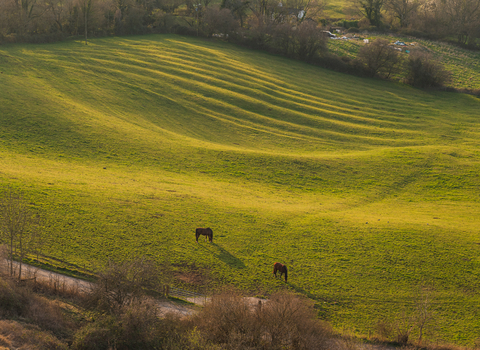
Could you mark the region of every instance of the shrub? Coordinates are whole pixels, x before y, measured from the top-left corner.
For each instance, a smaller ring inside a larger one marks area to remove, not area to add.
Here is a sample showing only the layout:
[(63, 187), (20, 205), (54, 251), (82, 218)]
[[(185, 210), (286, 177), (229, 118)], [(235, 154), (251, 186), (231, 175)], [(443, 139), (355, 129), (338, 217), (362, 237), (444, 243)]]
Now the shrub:
[(303, 21), (296, 29), (294, 32), (295, 44), (295, 53), (297, 57), (301, 60), (311, 62), (317, 54), (317, 53), (326, 51), (326, 37), (321, 30), (317, 28), (316, 24), (309, 21)]
[(0, 317), (6, 318), (10, 318), (24, 315), (28, 307), (30, 297), (30, 293), (26, 289), (21, 289), (17, 290), (12, 282), (8, 280), (0, 280)]
[(379, 337), (382, 341), (388, 340), (391, 339), (392, 335), (394, 332), (394, 328), (392, 323), (386, 320), (381, 320), (376, 323), (375, 332)]
[(73, 343), (71, 348), (74, 350), (107, 350), (114, 344), (115, 322), (114, 317), (107, 317), (95, 322), (87, 325), (78, 331), (76, 332)]
[(372, 78), (373, 77), (378, 75), (388, 79), (395, 70), (400, 62), (399, 52), (390, 46), (388, 41), (384, 39), (377, 39), (372, 42), (364, 46), (360, 49), (356, 59), (361, 67), (362, 65)]
[(41, 331), (34, 327), (30, 326), (26, 326), (14, 321), (0, 320), (0, 348), (4, 346), (9, 349), (49, 350), (67, 350), (67, 345), (52, 335)]
[(22, 318), (27, 322), (45, 330), (51, 331), (58, 336), (68, 336), (71, 332), (73, 328), (73, 324), (65, 315), (61, 307), (56, 303), (46, 298), (33, 293), (29, 286), (20, 286), (11, 280), (0, 280), (0, 317), (5, 318)]
[(186, 328), (180, 319), (170, 314), (162, 318), (156, 316), (157, 306), (152, 302), (143, 300), (141, 301), (136, 301), (127, 306), (123, 306), (115, 315), (107, 315), (101, 316), (93, 322), (88, 324), (82, 328), (76, 333), (72, 346), (72, 350), (103, 350), (114, 349), (119, 350), (152, 349), (188, 349), (189, 346), (186, 334)]
[(233, 341), (239, 345), (243, 344), (245, 346), (259, 343), (259, 338), (258, 327), (255, 316), (246, 300), (239, 294), (235, 292), (226, 292), (221, 294), (213, 296), (211, 300), (198, 316), (194, 316), (194, 324), (198, 325), (199, 329), (207, 341), (212, 343), (223, 344), (231, 343)]
[(408, 68), (407, 82), (413, 86), (422, 88), (441, 87), (450, 80), (451, 72), (446, 71), (442, 64), (435, 60), (428, 54), (420, 52), (412, 52), (407, 61), (407, 70)]
[(92, 307), (98, 307), (102, 309), (114, 312), (121, 310), (123, 306), (129, 305), (138, 300), (150, 289), (154, 291), (159, 284), (160, 276), (156, 265), (149, 261), (143, 258), (136, 258), (131, 261), (115, 262), (109, 262), (104, 271), (99, 272), (97, 281), (92, 288), (92, 292), (87, 300), (87, 304)]
[(28, 309), (25, 314), (28, 320), (39, 327), (44, 330), (50, 331), (57, 336), (66, 337), (72, 333), (74, 326), (73, 322), (66, 317), (61, 307), (55, 302), (43, 297), (34, 294), (29, 300)]
[(326, 324), (316, 319), (316, 314), (312, 304), (310, 304), (304, 299), (290, 293), (279, 293), (272, 296), (262, 309), (259, 317), (261, 326), (270, 341), (270, 348), (307, 349), (328, 349), (327, 341), (331, 336), (331, 330)]
[(253, 305), (236, 293), (228, 292), (213, 297), (211, 301), (193, 321), (203, 338), (203, 343), (225, 345), (230, 349), (327, 349), (327, 340), (331, 338), (331, 331), (328, 326), (316, 319), (316, 314), (312, 305), (294, 294), (284, 293), (275, 294), (266, 302)]

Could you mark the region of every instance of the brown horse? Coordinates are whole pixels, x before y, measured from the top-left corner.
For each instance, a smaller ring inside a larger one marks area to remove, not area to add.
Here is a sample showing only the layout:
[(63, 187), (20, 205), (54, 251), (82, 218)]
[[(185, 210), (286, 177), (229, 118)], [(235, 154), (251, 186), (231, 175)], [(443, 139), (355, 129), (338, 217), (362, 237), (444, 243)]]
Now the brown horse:
[(285, 275), (285, 282), (287, 282), (288, 273), (287, 266), (277, 262), (274, 265), (273, 274), (277, 277), (276, 273), (278, 272), (276, 271), (280, 272), (280, 278), (284, 273)]
[(213, 231), (209, 228), (197, 228), (195, 234), (196, 238), (196, 242), (198, 243), (198, 239), (200, 235), (204, 235), (205, 237), (205, 242), (208, 236), (209, 242), (213, 242)]

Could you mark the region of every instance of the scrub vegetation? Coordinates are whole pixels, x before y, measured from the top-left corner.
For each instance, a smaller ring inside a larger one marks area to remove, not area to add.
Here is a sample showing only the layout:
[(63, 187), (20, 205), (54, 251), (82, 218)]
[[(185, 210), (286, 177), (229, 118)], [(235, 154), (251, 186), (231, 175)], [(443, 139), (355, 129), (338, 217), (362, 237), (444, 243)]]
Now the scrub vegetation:
[[(42, 218), (42, 252), (38, 256), (42, 263), (72, 271), (95, 270), (112, 260), (124, 260), (140, 254), (174, 269), (175, 284), (206, 293), (231, 284), (254, 296), (268, 296), (283, 290), (295, 292), (312, 299), (317, 315), (334, 326), (363, 336), (376, 327), (415, 313), (423, 295), (429, 295), (429, 308), (435, 311), (435, 325), (429, 326), (425, 338), (472, 346), (479, 334), (478, 294), (480, 266), (479, 209), (479, 99), (471, 95), (421, 90), (390, 82), (345, 75), (284, 58), (238, 48), (229, 44), (171, 35), (154, 35), (138, 37), (93, 39), (87, 45), (74, 41), (53, 44), (4, 46), (0, 47), (0, 182), (2, 189), (22, 191), (32, 209)], [(288, 265), (288, 284), (271, 276), (275, 260)], [(212, 227), (213, 243), (194, 240), (196, 227)]]

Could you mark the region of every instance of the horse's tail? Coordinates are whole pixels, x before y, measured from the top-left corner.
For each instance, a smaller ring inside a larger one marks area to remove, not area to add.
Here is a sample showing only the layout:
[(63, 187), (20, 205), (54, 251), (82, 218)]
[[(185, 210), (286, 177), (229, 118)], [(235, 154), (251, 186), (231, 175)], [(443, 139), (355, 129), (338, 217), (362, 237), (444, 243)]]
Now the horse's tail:
[(285, 282), (287, 282), (288, 272), (287, 266), (285, 264), (284, 266), (285, 280)]

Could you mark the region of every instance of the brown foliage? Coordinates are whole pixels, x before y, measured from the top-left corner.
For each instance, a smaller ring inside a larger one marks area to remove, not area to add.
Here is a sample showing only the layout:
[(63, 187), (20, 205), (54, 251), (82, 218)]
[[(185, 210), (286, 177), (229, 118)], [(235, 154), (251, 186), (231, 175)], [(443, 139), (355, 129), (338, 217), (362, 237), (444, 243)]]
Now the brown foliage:
[(63, 337), (68, 336), (72, 331), (74, 327), (74, 323), (65, 316), (64, 309), (58, 303), (34, 293), (29, 286), (21, 286), (16, 282), (9, 279), (2, 279), (0, 282), (0, 317), (5, 318), (16, 319), (20, 318), (24, 320), (28, 323), (36, 326), (40, 329), (49, 331), (58, 336)]
[(329, 327), (315, 318), (314, 308), (303, 299), (293, 294), (287, 293), (276, 294), (267, 302), (252, 305), (248, 300), (235, 293), (227, 292), (213, 297), (211, 301), (194, 320), (200, 332), (208, 343), (221, 344), (229, 349), (325, 349), (327, 340), (331, 335)]
[(115, 262), (109, 262), (105, 270), (98, 273), (97, 282), (94, 284), (88, 301), (90, 306), (97, 307), (111, 311), (115, 311), (138, 300), (142, 296), (150, 289), (153, 290), (159, 286), (160, 275), (156, 265), (150, 261), (143, 258), (136, 258), (131, 261)]
[(418, 87), (425, 88), (440, 87), (449, 81), (451, 74), (445, 69), (443, 65), (428, 54), (420, 52), (413, 52), (409, 57), (407, 64), (409, 72), (407, 78), (407, 82), (412, 85)]
[(377, 39), (361, 48), (356, 59), (363, 68), (368, 71), (371, 77), (379, 75), (388, 79), (400, 62), (399, 52), (390, 47), (388, 40), (382, 39)]
[(3, 346), (10, 349), (25, 350), (54, 350), (67, 349), (67, 345), (56, 338), (52, 335), (41, 331), (36, 327), (23, 325), (15, 321), (0, 320), (0, 347)]
[(238, 25), (230, 10), (225, 8), (221, 9), (214, 7), (210, 7), (206, 9), (203, 20), (204, 27), (206, 35), (210, 37), (215, 33), (222, 35), (225, 39), (233, 32), (237, 29)]

